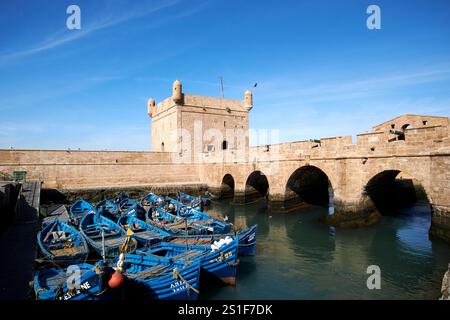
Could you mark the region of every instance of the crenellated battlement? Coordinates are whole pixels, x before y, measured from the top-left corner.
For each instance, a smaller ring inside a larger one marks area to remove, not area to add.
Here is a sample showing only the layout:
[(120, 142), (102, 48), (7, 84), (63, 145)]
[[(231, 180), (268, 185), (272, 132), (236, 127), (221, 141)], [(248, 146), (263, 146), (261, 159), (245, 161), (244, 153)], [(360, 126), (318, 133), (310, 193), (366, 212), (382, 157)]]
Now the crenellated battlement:
[(259, 196), (268, 198), (269, 206), (275, 210), (288, 211), (307, 202), (300, 194), (309, 186), (314, 193), (321, 188), (333, 196), (333, 214), (327, 221), (338, 226), (351, 226), (368, 225), (377, 221), (379, 215), (373, 201), (368, 195), (370, 189), (384, 189), (377, 181), (399, 179), (402, 184), (409, 183), (420, 186), (433, 208), (431, 233), (450, 242), (450, 144), (449, 117), (415, 115), (403, 115), (375, 126), (373, 131), (351, 136), (340, 136), (249, 147), (248, 113), (253, 107), (252, 93), (246, 90), (242, 100), (206, 97), (182, 93), (181, 81), (174, 81), (172, 95), (157, 104), (153, 99), (149, 98), (147, 112), (152, 120), (152, 152), (53, 150), (0, 150), (0, 175), (11, 176), (14, 171), (27, 171), (27, 178), (42, 180), (44, 188), (69, 189), (91, 189), (139, 187), (150, 188), (156, 185), (206, 185), (210, 192), (220, 194), (225, 190), (232, 190), (233, 202), (245, 203)]

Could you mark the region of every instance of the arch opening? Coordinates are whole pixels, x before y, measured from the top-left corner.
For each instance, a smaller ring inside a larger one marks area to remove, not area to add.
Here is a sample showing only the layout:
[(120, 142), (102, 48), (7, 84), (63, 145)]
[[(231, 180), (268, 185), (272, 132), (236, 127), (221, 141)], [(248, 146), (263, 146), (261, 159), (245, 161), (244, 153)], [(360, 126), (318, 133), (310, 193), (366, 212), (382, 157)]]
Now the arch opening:
[(334, 212), (333, 207), (333, 199), (334, 195), (332, 186), (327, 175), (322, 170), (317, 167), (307, 165), (309, 166), (304, 166), (298, 169), (291, 174), (286, 185), (285, 198), (285, 208), (292, 209), (305, 204), (322, 206), (329, 208), (330, 215)]
[(429, 200), (423, 187), (418, 180), (409, 175), (408, 174), (398, 170), (385, 170), (372, 177), (366, 185), (363, 193), (371, 199), (379, 213), (383, 215), (393, 215), (397, 213), (399, 209), (410, 207), (419, 202), (430, 204)]
[(235, 183), (233, 176), (229, 174), (227, 174), (223, 177), (221, 185), (221, 198), (233, 198), (234, 195)]
[(246, 203), (262, 199), (267, 197), (269, 189), (269, 185), (267, 177), (260, 171), (253, 171), (247, 179), (245, 189), (245, 201)]

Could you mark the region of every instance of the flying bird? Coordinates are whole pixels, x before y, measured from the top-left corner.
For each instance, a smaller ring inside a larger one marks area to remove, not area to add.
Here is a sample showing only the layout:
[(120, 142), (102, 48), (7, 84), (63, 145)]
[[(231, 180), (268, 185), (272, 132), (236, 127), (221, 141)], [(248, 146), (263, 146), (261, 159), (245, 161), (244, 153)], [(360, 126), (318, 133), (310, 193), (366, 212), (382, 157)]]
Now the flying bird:
[(255, 82), (254, 87), (257, 87), (257, 83), (256, 84)]

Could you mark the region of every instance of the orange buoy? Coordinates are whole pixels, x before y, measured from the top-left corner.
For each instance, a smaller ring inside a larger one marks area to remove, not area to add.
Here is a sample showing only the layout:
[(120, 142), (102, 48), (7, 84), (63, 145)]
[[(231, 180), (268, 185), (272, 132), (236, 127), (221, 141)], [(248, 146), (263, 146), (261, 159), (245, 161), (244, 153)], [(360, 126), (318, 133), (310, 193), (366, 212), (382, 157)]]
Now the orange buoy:
[(118, 288), (123, 285), (124, 281), (124, 277), (123, 276), (119, 271), (115, 271), (111, 276), (111, 277), (108, 282), (109, 287), (113, 289)]

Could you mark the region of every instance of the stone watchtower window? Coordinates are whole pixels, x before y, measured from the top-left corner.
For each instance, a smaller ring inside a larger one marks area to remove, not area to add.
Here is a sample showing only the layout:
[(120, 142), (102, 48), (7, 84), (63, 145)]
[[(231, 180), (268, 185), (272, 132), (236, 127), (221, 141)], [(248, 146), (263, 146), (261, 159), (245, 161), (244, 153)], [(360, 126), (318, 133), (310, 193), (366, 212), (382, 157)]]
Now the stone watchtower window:
[(226, 150), (228, 146), (228, 145), (227, 141), (223, 141), (222, 144), (222, 150)]
[(427, 119), (426, 121), (425, 119), (423, 122), (423, 125), (427, 125), (428, 123)]

